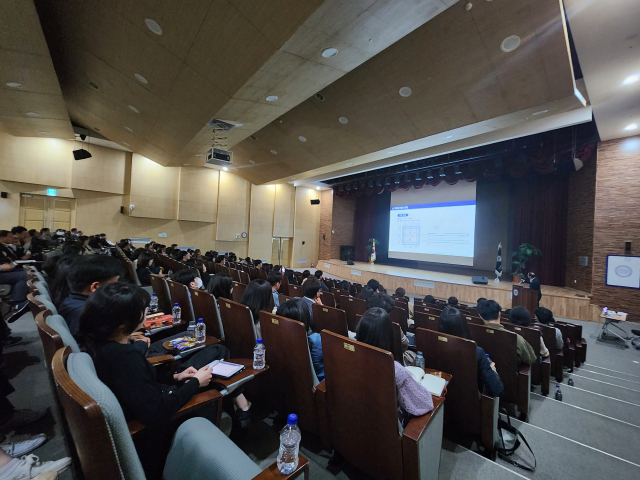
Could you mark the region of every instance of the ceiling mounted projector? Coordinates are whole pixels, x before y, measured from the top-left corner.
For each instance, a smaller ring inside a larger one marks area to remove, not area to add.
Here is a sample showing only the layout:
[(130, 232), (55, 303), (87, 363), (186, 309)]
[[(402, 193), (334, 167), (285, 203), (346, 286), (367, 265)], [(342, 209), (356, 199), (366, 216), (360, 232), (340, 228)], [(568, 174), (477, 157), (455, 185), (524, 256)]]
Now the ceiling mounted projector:
[(233, 163), (232, 158), (232, 152), (226, 150), (215, 148), (211, 148), (206, 155), (206, 164), (220, 166), (225, 167), (229, 166)]
[(93, 157), (92, 156), (90, 152), (84, 149), (73, 150), (74, 159), (77, 160), (81, 160), (89, 158)]

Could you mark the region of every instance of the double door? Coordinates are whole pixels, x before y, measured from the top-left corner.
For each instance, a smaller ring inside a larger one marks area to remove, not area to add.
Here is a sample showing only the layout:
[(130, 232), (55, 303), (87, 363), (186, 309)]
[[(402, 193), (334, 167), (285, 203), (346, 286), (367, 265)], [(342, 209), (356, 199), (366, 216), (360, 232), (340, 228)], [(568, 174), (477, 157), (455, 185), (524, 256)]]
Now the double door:
[(43, 228), (48, 228), (52, 231), (59, 229), (70, 230), (75, 219), (75, 199), (26, 194), (21, 194), (20, 224), (29, 230), (34, 229), (39, 231)]
[(272, 237), (272, 253), (271, 264), (276, 265), (281, 265), (290, 268), (291, 264), (291, 253), (292, 239), (287, 237)]

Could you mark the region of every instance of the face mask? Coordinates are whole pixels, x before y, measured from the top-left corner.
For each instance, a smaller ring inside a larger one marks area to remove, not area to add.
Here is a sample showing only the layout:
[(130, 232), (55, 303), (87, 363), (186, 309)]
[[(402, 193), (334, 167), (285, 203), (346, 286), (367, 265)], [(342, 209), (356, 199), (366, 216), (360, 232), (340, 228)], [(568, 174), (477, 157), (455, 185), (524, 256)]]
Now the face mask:
[(196, 280), (197, 287), (198, 289), (202, 289), (203, 287), (203, 283), (200, 277), (196, 277), (195, 282)]

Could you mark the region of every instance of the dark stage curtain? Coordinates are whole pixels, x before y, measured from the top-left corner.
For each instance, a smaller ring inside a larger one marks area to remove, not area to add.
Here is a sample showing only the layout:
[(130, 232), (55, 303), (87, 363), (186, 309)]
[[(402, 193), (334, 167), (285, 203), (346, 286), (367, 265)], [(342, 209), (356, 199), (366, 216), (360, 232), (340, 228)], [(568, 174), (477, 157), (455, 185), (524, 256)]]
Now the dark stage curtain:
[[(566, 233), (568, 190), (568, 176), (562, 175), (530, 175), (512, 182), (513, 214), (513, 243), (511, 251), (515, 251), (520, 244), (528, 243), (542, 250), (542, 257), (533, 258), (529, 263), (527, 269), (536, 273), (542, 284), (565, 287), (566, 251)], [(506, 268), (511, 268), (511, 258), (502, 260)]]
[(378, 194), (369, 196), (363, 195), (357, 197), (356, 204), (354, 236), (355, 240), (355, 261), (365, 262), (368, 261), (368, 255), (366, 247), (370, 238), (375, 238), (380, 242), (376, 247), (376, 256), (379, 261), (383, 261), (387, 259), (388, 255), (388, 236), (390, 203), (391, 193), (386, 190)]

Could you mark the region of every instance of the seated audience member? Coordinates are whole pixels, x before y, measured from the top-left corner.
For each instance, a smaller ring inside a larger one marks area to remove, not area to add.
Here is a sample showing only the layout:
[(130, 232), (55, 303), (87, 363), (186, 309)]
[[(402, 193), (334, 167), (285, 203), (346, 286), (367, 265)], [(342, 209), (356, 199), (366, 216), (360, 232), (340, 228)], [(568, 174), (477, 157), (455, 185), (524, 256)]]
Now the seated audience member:
[(59, 309), (62, 304), (69, 295), (70, 293), (68, 278), (71, 272), (74, 262), (81, 256), (74, 252), (69, 252), (68, 254), (62, 255), (57, 263), (55, 271), (55, 277), (49, 280), (50, 296), (53, 303)]
[(90, 238), (87, 236), (82, 235), (84, 236), (79, 236), (77, 239), (78, 244), (82, 247), (83, 251), (82, 254), (93, 254), (97, 253), (93, 250), (93, 248), (89, 246), (89, 242)]
[[(13, 250), (5, 248), (4, 241), (13, 236), (10, 231), (4, 230), (0, 230), (0, 284), (12, 285), (11, 294), (11, 304), (13, 310), (10, 316), (6, 318), (6, 322), (11, 323), (15, 321), (23, 315), (29, 310), (28, 306), (27, 295), (28, 291), (27, 282), (28, 279), (26, 271), (16, 264)], [(0, 320), (0, 330), (6, 327)]]
[(309, 276), (311, 275), (310, 270), (304, 270), (302, 273), (302, 280), (301, 285), (305, 285), (304, 284)]
[[(545, 325), (552, 326), (555, 321), (553, 314), (550, 310), (544, 307), (538, 307), (535, 311), (535, 317), (540, 323)], [(556, 349), (562, 349), (564, 345), (562, 333), (558, 328), (554, 327), (556, 335)]]
[[(417, 383), (411, 374), (398, 362), (394, 360), (396, 390), (398, 405), (407, 413), (414, 416), (424, 415), (433, 409), (433, 402), (431, 394), (423, 387)], [(364, 313), (358, 325), (356, 336), (357, 341), (391, 352), (394, 341), (394, 337), (391, 319), (386, 311), (381, 308), (371, 308)], [(408, 419), (402, 414), (402, 422), (405, 426)]]
[(306, 304), (302, 298), (294, 298), (283, 303), (278, 309), (276, 314), (288, 318), (302, 322), (304, 324), (307, 334), (309, 350), (314, 370), (319, 381), (323, 381), (325, 376), (323, 358), (321, 338), (320, 334), (313, 332), (310, 326), (310, 318), (309, 311)]
[(44, 238), (40, 232), (35, 229), (31, 229), (33, 230), (29, 230), (29, 234), (31, 237), (31, 249), (32, 253), (37, 254), (41, 254), (43, 250), (48, 249), (49, 247), (49, 242)]
[[(483, 349), (476, 345), (478, 372), (478, 388), (481, 393), (485, 387), (490, 396), (499, 396), (503, 393), (504, 389), (502, 381), (497, 373), (493, 362), (490, 363)], [(459, 310), (454, 307), (445, 307), (440, 316), (438, 327), (438, 331), (447, 334), (467, 339), (471, 339), (469, 328), (466, 320)]]
[[(406, 295), (406, 291), (403, 287), (398, 287), (395, 292), (396, 297), (400, 298), (404, 298)], [(414, 315), (414, 306), (412, 302), (408, 301), (407, 304), (409, 312), (409, 318), (413, 319)]]
[(347, 291), (348, 293), (350, 285), (348, 281), (347, 280), (343, 280), (340, 287), (341, 289)]
[[(486, 301), (487, 301), (487, 299), (483, 297), (481, 297), (477, 299), (477, 304), (478, 306), (481, 302)], [(477, 309), (477, 306), (476, 307)]]
[[(381, 308), (389, 314), (394, 307), (395, 303), (394, 298), (382, 293), (375, 293), (367, 301), (367, 309), (376, 308)], [(415, 352), (408, 350), (409, 344), (409, 340), (401, 329), (401, 340), (404, 365), (408, 366), (413, 364), (416, 356)]]
[(48, 254), (42, 269), (50, 279), (55, 279), (57, 271), (57, 266), (62, 256), (81, 255), (83, 252), (81, 245), (74, 241), (65, 241), (61, 247)]
[(211, 277), (210, 273), (209, 273), (206, 265), (200, 258), (199, 260), (195, 260), (195, 267), (198, 271), (200, 273), (200, 277), (202, 280), (204, 285), (208, 285), (209, 282)]
[(195, 289), (202, 289), (204, 285), (202, 279), (198, 277), (196, 273), (192, 268), (180, 270), (174, 273), (173, 279), (174, 281)]
[(279, 296), (278, 289), (280, 288), (282, 280), (282, 275), (278, 272), (273, 271), (268, 274), (267, 280), (271, 286), (274, 304), (276, 308), (280, 307), (279, 300)]
[(312, 329), (314, 325), (312, 304), (316, 303), (322, 305), (319, 293), (320, 291), (320, 283), (315, 276), (309, 276), (302, 286), (304, 295), (302, 299), (306, 304), (310, 314), (310, 325)]
[(154, 260), (153, 255), (145, 251), (139, 255), (137, 261), (137, 267), (136, 272), (139, 280), (142, 285), (151, 285), (151, 274), (160, 274), (161, 270), (160, 267), (154, 265)]
[(247, 265), (253, 265), (253, 263), (250, 257), (247, 256), (241, 263)]
[(215, 262), (216, 264), (225, 265), (225, 259), (224, 255), (218, 255), (215, 260)]
[(259, 311), (265, 311), (270, 313), (273, 311), (271, 307), (272, 293), (272, 289), (270, 284), (268, 281), (261, 279), (250, 281), (246, 288), (242, 298), (241, 303), (245, 305), (250, 309), (253, 319), (256, 338), (261, 338), (261, 333), (259, 319)]
[(363, 300), (368, 301), (369, 298), (375, 294), (378, 293), (378, 290), (374, 290), (368, 286), (364, 286), (366, 287), (360, 292), (359, 298)]
[(14, 238), (14, 245), (16, 245), (16, 253), (18, 257), (25, 257), (26, 255), (30, 255), (30, 250), (31, 238), (26, 228), (22, 226), (17, 226), (12, 228), (11, 232)]
[(90, 238), (87, 245), (95, 251), (98, 252), (102, 251), (103, 247), (98, 236), (94, 236)]
[[(526, 327), (532, 323), (532, 319), (530, 313), (526, 308), (519, 306), (512, 308), (509, 314), (509, 321), (513, 324)], [(541, 334), (540, 343), (540, 354), (543, 358), (547, 358), (549, 355), (549, 351), (544, 343)]]
[(69, 327), (70, 332), (74, 337), (78, 334), (80, 327), (80, 316), (87, 300), (98, 288), (104, 285), (117, 282), (124, 273), (120, 262), (111, 256), (96, 255), (92, 256), (78, 256), (73, 263), (67, 279), (69, 285), (70, 293), (58, 309), (59, 314), (64, 318)]
[[(292, 269), (286, 269), (285, 271), (285, 275), (287, 278), (289, 284), (294, 285), (298, 285), (298, 281), (295, 277), (294, 272)], [(272, 272), (276, 272), (280, 273), (279, 269), (274, 268), (270, 271)]]
[(382, 287), (378, 281), (374, 279), (370, 279), (367, 283), (367, 287), (374, 291), (372, 292), (375, 293), (382, 293), (381, 290)]
[[(478, 304), (478, 313), (483, 320), (486, 327), (497, 329), (504, 329), (504, 326), (500, 322), (500, 314), (501, 308), (499, 304), (491, 299)], [(536, 353), (529, 343), (520, 335), (516, 333), (517, 343), (517, 354), (520, 362), (529, 365), (533, 364), (537, 357)]]
[(330, 290), (324, 282), (323, 271), (319, 270), (314, 271), (314, 276), (319, 280), (321, 288), (321, 291), (327, 292), (331, 291)]
[[(27, 260), (31, 258), (31, 256), (24, 252), (23, 248), (18, 246), (19, 241), (11, 231), (4, 230), (0, 230), (0, 250), (4, 255), (4, 256), (12, 259), (12, 261), (23, 260)], [(15, 229), (18, 227), (14, 227), (14, 231)]]
[(131, 246), (127, 240), (122, 240), (118, 243), (118, 247), (122, 250), (126, 257), (130, 259), (131, 261), (132, 255)]
[(136, 248), (133, 252), (130, 259), (134, 264), (135, 265), (137, 266), (137, 261), (139, 256), (143, 253), (147, 252), (147, 250), (146, 249), (141, 247), (142, 248)]
[(216, 299), (220, 298), (224, 298), (228, 300), (233, 300), (232, 295), (233, 287), (233, 283), (232, 279), (229, 275), (223, 274), (217, 274), (212, 276), (209, 283), (207, 287), (207, 291), (213, 295)]
[(436, 302), (434, 297), (432, 295), (429, 295), (425, 296), (423, 303), (426, 305), (435, 305)]
[(458, 305), (458, 299), (454, 296), (450, 296), (452, 297), (449, 297), (447, 302), (449, 306), (457, 307)]
[(177, 412), (202, 388), (211, 382), (211, 368), (207, 365), (216, 359), (229, 358), (229, 351), (222, 345), (209, 346), (187, 357), (176, 372), (170, 372), (161, 378), (145, 357), (148, 342), (147, 338), (130, 343), (130, 335), (143, 327), (150, 298), (145, 290), (132, 284), (116, 283), (99, 288), (87, 301), (80, 319), (79, 341), (85, 351), (92, 356), (98, 377), (115, 395), (122, 407), (127, 420), (137, 419), (147, 426), (166, 425)]
[(254, 260), (254, 267), (258, 270), (259, 270), (263, 268), (263, 264), (261, 260)]

